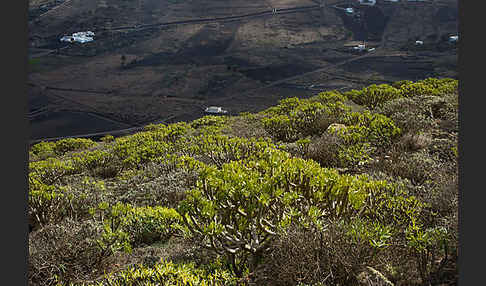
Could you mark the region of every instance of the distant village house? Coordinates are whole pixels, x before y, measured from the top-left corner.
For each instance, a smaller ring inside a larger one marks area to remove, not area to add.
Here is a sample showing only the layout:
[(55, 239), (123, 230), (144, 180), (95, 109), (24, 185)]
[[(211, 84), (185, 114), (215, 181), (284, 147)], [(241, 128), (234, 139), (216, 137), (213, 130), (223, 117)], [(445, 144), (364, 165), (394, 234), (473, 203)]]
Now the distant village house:
[(210, 106), (205, 109), (205, 113), (207, 114), (214, 115), (222, 115), (227, 114), (228, 111), (226, 110), (224, 110), (220, 107), (214, 106)]
[(365, 5), (372, 6), (376, 4), (376, 0), (359, 0), (359, 4), (361, 5)]

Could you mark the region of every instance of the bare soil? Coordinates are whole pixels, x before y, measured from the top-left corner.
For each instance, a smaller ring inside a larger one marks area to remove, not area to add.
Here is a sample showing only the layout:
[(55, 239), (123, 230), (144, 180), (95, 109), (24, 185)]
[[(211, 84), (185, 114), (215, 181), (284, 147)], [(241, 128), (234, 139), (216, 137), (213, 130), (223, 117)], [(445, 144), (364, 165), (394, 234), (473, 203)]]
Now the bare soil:
[(92, 133), (127, 128), (127, 125), (114, 122), (90, 113), (81, 112), (62, 111), (64, 112), (53, 112), (45, 116), (41, 116), (36, 120), (32, 122), (30, 128), (31, 132), (30, 135), (33, 140), (48, 137), (55, 137), (68, 136), (87, 133)]
[[(143, 25), (200, 19), (218, 18), (294, 7), (316, 5), (321, 1), (299, 0), (216, 1), (148, 0), (69, 0), (57, 4), (52, 1), (37, 2), (31, 1), (29, 31), (32, 62), (29, 77), (30, 112), (49, 107), (46, 116), (52, 120), (39, 122), (39, 117), (32, 117), (32, 133), (38, 138), (87, 133), (98, 125), (115, 129), (121, 126), (137, 126), (170, 118), (169, 122), (195, 119), (203, 115), (204, 108), (209, 105), (220, 105), (234, 114), (244, 111), (258, 111), (275, 104), (280, 99), (291, 96), (308, 97), (320, 91), (336, 88), (357, 88), (366, 84), (405, 79), (415, 80), (431, 76), (457, 77), (457, 49), (446, 41), (448, 35), (457, 34), (457, 1), (443, 1), (436, 8), (426, 4), (395, 5), (378, 3), (375, 7), (355, 7), (362, 15), (359, 23), (332, 6), (345, 4), (329, 0), (327, 8), (302, 11), (295, 13), (267, 15), (236, 20), (164, 25), (140, 29)], [(84, 44), (67, 44), (59, 42), (59, 36), (89, 29), (96, 33), (95, 41)], [(376, 47), (375, 54), (341, 66), (336, 65), (357, 56), (349, 47), (350, 43), (364, 40), (369, 47)], [(77, 115), (60, 116), (52, 113), (67, 110), (105, 117), (110, 123), (117, 122), (118, 126), (101, 123), (90, 123)], [(53, 90), (45, 87), (99, 91), (98, 93)], [(417, 38), (428, 42), (421, 50), (412, 45)], [(291, 77), (287, 83), (264, 88), (268, 84)], [(319, 69), (324, 71), (297, 78), (293, 77)], [(48, 13), (38, 7), (50, 3)]]

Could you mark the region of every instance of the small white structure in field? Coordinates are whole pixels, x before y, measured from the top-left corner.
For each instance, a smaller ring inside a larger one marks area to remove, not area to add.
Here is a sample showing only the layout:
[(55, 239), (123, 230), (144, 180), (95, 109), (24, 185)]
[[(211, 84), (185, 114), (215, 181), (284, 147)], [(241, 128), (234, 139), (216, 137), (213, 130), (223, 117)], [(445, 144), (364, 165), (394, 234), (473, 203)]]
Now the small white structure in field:
[(76, 42), (83, 43), (90, 42), (94, 40), (93, 35), (94, 37), (95, 33), (91, 31), (87, 31), (83, 32), (77, 32), (72, 34), (72, 36), (64, 36), (60, 38), (60, 41), (63, 42), (70, 42), (68, 43)]
[(354, 50), (361, 51), (365, 50), (366, 48), (364, 44), (358, 44), (357, 46), (353, 47)]
[(205, 113), (207, 114), (218, 115), (227, 114), (227, 111), (222, 109), (221, 107), (212, 106), (205, 108)]
[(91, 37), (87, 37), (75, 36), (74, 39), (74, 41), (81, 43), (84, 43), (93, 41), (93, 38)]
[(450, 36), (449, 38), (449, 42), (454, 43), (458, 41), (458, 35), (453, 35), (455, 36)]
[(415, 45), (423, 45), (423, 41), (417, 40), (416, 42), (415, 40)]
[(376, 4), (376, 0), (359, 0), (360, 5), (365, 5), (372, 6)]
[(74, 40), (75, 39), (71, 36), (64, 36), (60, 38), (60, 41), (63, 42), (73, 42)]
[(375, 51), (375, 48), (370, 48), (369, 47), (368, 52), (372, 52)]
[(345, 11), (347, 14), (351, 14), (354, 13), (354, 9), (352, 8), (346, 8)]

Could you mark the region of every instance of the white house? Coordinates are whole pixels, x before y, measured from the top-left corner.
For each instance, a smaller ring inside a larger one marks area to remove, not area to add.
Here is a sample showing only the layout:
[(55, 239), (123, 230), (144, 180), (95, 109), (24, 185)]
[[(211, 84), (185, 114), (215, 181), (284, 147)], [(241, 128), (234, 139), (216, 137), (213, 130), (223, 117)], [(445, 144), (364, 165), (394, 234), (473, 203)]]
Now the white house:
[(205, 108), (205, 113), (210, 114), (216, 115), (217, 114), (226, 114), (227, 112), (227, 111), (222, 109), (221, 107), (212, 106)]
[(81, 31), (83, 32), (79, 32), (73, 33), (73, 36), (84, 37), (92, 37), (96, 34), (94, 32), (90, 31)]
[(455, 36), (450, 36), (449, 38), (449, 42), (454, 43), (452, 42), (457, 42), (458, 40), (458, 35), (453, 35)]
[(417, 40), (416, 42), (415, 40), (415, 45), (423, 45), (423, 41)]
[(376, 0), (359, 0), (360, 5), (365, 5), (372, 6), (376, 4)]
[(90, 42), (94, 40), (93, 35), (94, 37), (95, 33), (91, 31), (88, 31), (84, 32), (77, 32), (72, 34), (72, 36), (64, 36), (60, 38), (60, 41), (63, 42), (71, 42), (69, 43), (76, 42), (83, 43)]
[(74, 40), (72, 36), (64, 36), (60, 38), (60, 41), (63, 42), (73, 42)]
[(74, 36), (74, 41), (81, 43), (84, 43), (93, 41), (93, 38), (92, 37), (80, 36)]
[(352, 48), (355, 50), (362, 51), (366, 49), (365, 45), (363, 44), (359, 44), (356, 46)]

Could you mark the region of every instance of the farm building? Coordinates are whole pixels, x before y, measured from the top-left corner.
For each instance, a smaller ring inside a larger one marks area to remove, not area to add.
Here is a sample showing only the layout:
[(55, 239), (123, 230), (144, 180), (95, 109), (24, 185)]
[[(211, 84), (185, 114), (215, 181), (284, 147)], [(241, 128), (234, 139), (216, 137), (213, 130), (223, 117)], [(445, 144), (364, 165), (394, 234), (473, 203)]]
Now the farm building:
[(365, 5), (372, 6), (376, 4), (376, 0), (359, 0), (359, 4), (361, 5)]
[(71, 42), (69, 43), (76, 42), (83, 43), (90, 42), (94, 40), (93, 35), (94, 37), (95, 33), (91, 31), (88, 31), (84, 32), (78, 32), (74, 33), (70, 36), (64, 36), (60, 38), (60, 41), (63, 42)]
[(227, 111), (222, 109), (221, 107), (212, 106), (205, 108), (205, 113), (207, 114), (216, 115), (220, 115), (227, 114)]

